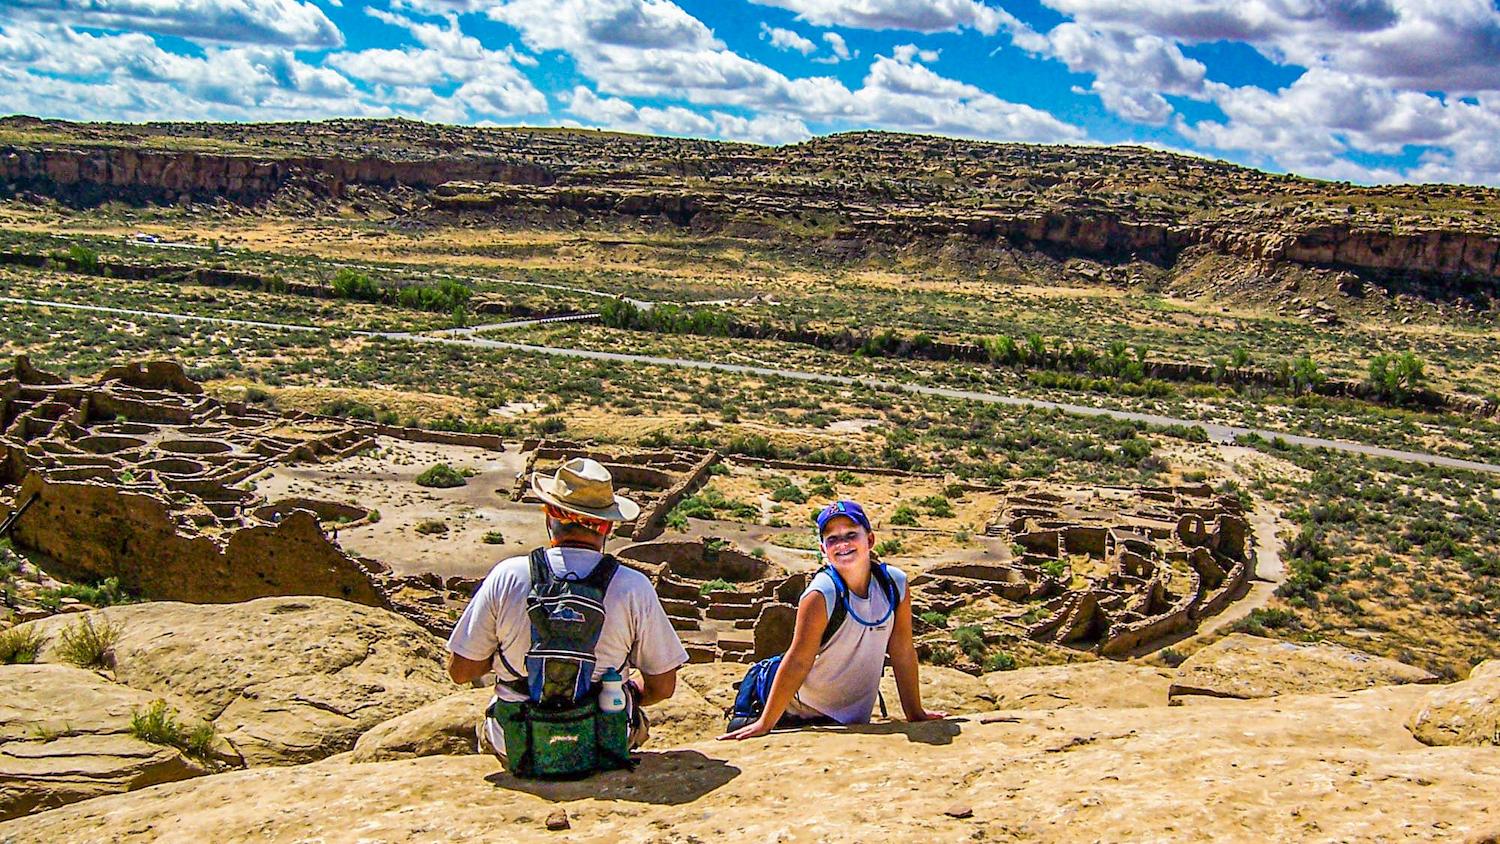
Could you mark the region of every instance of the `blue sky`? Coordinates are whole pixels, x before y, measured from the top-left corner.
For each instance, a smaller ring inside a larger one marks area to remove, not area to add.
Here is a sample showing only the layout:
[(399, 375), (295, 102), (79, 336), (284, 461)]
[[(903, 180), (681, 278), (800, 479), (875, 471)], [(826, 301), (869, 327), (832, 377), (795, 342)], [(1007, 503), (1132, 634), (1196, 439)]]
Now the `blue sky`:
[(1500, 8), (1495, 0), (698, 0), (385, 0), (367, 4), (332, 0), (0, 0), (0, 112), (85, 120), (274, 120), (397, 115), (436, 122), (489, 125), (571, 125), (780, 144), (847, 129), (874, 128), (994, 140), (1084, 143), (1139, 143), (1326, 179), (1500, 184)]

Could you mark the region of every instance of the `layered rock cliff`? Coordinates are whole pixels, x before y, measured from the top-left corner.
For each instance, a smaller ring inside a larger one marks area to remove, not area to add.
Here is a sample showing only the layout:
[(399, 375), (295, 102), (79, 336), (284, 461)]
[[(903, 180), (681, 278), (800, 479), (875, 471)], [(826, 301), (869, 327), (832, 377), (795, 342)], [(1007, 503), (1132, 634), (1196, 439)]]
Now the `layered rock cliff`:
[(1092, 148), (983, 143), (869, 132), (837, 135), (779, 148), (585, 131), (443, 127), (400, 121), (333, 121), (322, 124), (73, 124), (11, 117), (0, 121), (0, 195), (35, 194), (82, 206), (103, 201), (178, 202), (222, 198), (245, 205), (273, 201), (287, 191), (336, 201), (351, 190), (409, 189), (418, 195), (402, 209), (414, 215), (498, 216), (508, 224), (558, 226), (586, 221), (633, 226), (640, 221), (803, 244), (853, 244), (938, 248), (958, 241), (979, 249), (1018, 249), (1116, 262), (1142, 260), (1169, 267), (1191, 249), (1275, 264), (1332, 267), (1422, 282), (1439, 278), (1491, 297), (1500, 274), (1500, 191), (1445, 185), (1365, 187), (1314, 181), (1133, 147)]

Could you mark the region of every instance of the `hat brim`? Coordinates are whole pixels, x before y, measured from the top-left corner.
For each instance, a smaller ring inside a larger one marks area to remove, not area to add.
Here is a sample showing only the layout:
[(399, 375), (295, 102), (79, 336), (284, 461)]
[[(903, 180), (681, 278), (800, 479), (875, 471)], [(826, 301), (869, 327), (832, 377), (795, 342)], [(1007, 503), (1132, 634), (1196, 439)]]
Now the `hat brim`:
[(615, 494), (611, 506), (601, 509), (588, 508), (563, 500), (555, 489), (556, 479), (534, 471), (531, 478), (531, 490), (539, 498), (547, 503), (573, 513), (613, 522), (628, 522), (638, 517), (641, 508), (634, 501)]

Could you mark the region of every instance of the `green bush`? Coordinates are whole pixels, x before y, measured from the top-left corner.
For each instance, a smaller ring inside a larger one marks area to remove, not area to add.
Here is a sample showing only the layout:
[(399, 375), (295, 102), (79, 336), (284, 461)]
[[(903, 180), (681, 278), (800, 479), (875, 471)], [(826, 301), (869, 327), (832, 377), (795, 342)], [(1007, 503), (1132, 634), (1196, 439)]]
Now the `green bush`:
[(48, 637), (36, 628), (21, 628), (17, 627), (0, 632), (0, 664), (30, 664), (36, 662), (46, 644)]
[(790, 482), (785, 485), (778, 488), (771, 493), (771, 500), (780, 502), (789, 501), (798, 504), (803, 504), (807, 502), (808, 498), (806, 494), (795, 484)]
[(985, 655), (986, 647), (982, 628), (977, 625), (967, 625), (955, 629), (952, 635), (955, 643), (963, 653), (976, 663), (982, 663)]
[(701, 595), (707, 595), (716, 591), (734, 591), (734, 585), (729, 581), (719, 578), (704, 583), (699, 590)]
[(884, 557), (901, 553), (903, 549), (903, 545), (901, 540), (897, 538), (883, 540), (876, 544), (874, 550), (877, 556)]
[(895, 511), (889, 519), (890, 525), (903, 526), (916, 526), (919, 522), (917, 511), (908, 505), (902, 503)]
[(940, 494), (919, 499), (917, 502), (920, 506), (924, 507), (929, 515), (940, 518), (951, 517), (954, 512), (948, 499)]
[(58, 636), (57, 653), (62, 660), (82, 668), (110, 667), (114, 657), (113, 650), (123, 633), (123, 628), (100, 616), (97, 623), (88, 615), (63, 630)]
[(176, 747), (187, 755), (201, 759), (211, 758), (217, 731), (212, 723), (203, 722), (188, 730), (177, 719), (177, 713), (168, 707), (164, 699), (156, 699), (143, 710), (134, 710), (128, 730), (133, 737), (148, 743)]
[(985, 671), (1006, 671), (1015, 670), (1018, 666), (1017, 659), (1005, 651), (996, 651), (985, 658), (982, 666)]
[(494, 545), (503, 544), (505, 540), (500, 531), (487, 531), (483, 536), (482, 540), (484, 544)]
[(418, 475), (415, 482), (420, 486), (432, 488), (451, 488), (463, 486), (467, 483), (464, 474), (443, 463), (439, 463), (432, 466)]
[(920, 614), (920, 620), (932, 628), (947, 629), (949, 621), (948, 616), (940, 612), (932, 611), (928, 611)]
[(447, 524), (443, 520), (437, 519), (430, 519), (419, 522), (414, 528), (417, 533), (425, 535), (433, 535), (446, 533), (449, 529)]
[(935, 646), (931, 651), (928, 657), (928, 661), (932, 664), (938, 666), (952, 666), (956, 661), (956, 655), (952, 649), (944, 646)]

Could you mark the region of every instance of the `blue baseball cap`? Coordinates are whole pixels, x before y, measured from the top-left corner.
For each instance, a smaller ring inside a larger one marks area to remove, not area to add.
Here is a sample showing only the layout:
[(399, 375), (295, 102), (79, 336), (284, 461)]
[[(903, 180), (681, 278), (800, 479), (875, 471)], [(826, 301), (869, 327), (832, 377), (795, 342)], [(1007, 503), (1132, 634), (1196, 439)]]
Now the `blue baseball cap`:
[(819, 512), (816, 518), (816, 522), (819, 536), (821, 538), (826, 523), (833, 518), (841, 516), (848, 518), (860, 525), (867, 531), (873, 531), (870, 521), (861, 505), (851, 500), (840, 500), (832, 503)]

